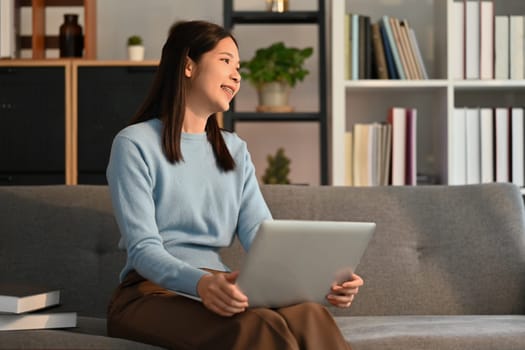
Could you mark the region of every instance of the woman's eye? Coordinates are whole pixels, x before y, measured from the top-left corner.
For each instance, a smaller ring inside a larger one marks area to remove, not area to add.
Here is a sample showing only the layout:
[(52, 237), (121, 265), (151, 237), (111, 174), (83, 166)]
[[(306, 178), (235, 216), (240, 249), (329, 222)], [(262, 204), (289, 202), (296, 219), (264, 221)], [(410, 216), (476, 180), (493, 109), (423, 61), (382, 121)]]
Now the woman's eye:
[(226, 58), (221, 59), (227, 64), (231, 63), (230, 62), (230, 59)]

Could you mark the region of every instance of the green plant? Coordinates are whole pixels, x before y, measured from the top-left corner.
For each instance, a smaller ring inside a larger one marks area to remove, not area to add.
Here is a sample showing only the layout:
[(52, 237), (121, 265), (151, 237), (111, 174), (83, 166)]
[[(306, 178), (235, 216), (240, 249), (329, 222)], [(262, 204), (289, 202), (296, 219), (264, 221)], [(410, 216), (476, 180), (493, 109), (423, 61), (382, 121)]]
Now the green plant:
[(253, 58), (248, 61), (242, 61), (240, 65), (242, 78), (248, 81), (258, 89), (265, 83), (276, 82), (286, 82), (292, 87), (296, 86), (297, 81), (302, 81), (310, 72), (303, 68), (304, 61), (313, 54), (313, 48), (309, 47), (302, 49), (285, 46), (283, 42), (277, 42), (266, 48), (261, 48), (257, 50)]
[(142, 37), (141, 37), (137, 35), (133, 35), (129, 37), (127, 42), (128, 44), (128, 46), (133, 46), (142, 45), (143, 41)]
[(267, 156), (268, 166), (262, 179), (265, 184), (289, 184), (290, 182), (288, 178), (288, 175), (290, 171), (289, 167), (290, 163), (290, 159), (285, 155), (283, 148), (279, 148), (274, 156), (270, 155)]

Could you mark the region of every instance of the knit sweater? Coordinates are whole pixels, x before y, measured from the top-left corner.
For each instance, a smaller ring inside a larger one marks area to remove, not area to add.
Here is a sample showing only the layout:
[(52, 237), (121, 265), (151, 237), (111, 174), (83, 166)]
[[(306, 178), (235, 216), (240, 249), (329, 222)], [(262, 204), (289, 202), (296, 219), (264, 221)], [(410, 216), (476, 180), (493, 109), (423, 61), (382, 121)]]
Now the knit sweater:
[(255, 170), (245, 143), (235, 134), (223, 131), (223, 136), (236, 165), (233, 171), (223, 172), (217, 165), (211, 145), (208, 141), (205, 133), (197, 134), (182, 133), (181, 146), (183, 161), (173, 164), (166, 159), (161, 144), (162, 123), (158, 118), (129, 126), (118, 133), (113, 142), (107, 173), (107, 177), (116, 219), (121, 233), (119, 248), (127, 250), (127, 261), (120, 275), (121, 282), (130, 270), (135, 270), (145, 278), (168, 289), (197, 296), (196, 286), (199, 280), (206, 272), (200, 268), (229, 271), (219, 257), (219, 249), (230, 245), (236, 232), (244, 249), (248, 250), (262, 221), (272, 217), (262, 196), (255, 174)]

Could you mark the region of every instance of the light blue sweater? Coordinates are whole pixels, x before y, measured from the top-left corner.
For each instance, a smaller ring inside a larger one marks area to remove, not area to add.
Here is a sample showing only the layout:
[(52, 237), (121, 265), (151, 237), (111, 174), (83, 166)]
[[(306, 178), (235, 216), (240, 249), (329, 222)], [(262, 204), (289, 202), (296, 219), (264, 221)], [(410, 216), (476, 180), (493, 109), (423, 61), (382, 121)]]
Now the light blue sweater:
[(162, 123), (158, 118), (147, 121), (127, 127), (117, 134), (113, 142), (107, 174), (115, 215), (121, 233), (120, 248), (127, 250), (127, 262), (120, 275), (121, 282), (129, 271), (135, 270), (144, 277), (168, 289), (197, 295), (196, 286), (200, 278), (207, 273), (199, 268), (205, 268), (227, 271), (218, 254), (219, 249), (230, 245), (236, 231), (244, 248), (248, 250), (261, 222), (272, 217), (262, 196), (255, 174), (255, 170), (245, 143), (235, 134), (223, 132), (223, 136), (230, 152), (236, 163), (234, 171), (223, 172), (218, 167), (210, 144), (204, 134), (182, 134), (181, 147), (184, 160), (173, 165), (166, 159), (161, 146)]

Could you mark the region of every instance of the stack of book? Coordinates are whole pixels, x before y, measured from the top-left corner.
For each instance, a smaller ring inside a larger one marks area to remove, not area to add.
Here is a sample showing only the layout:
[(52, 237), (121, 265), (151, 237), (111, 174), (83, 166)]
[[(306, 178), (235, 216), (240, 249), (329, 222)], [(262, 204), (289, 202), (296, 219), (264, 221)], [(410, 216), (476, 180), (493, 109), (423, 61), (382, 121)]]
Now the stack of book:
[(524, 108), (517, 107), (507, 108), (455, 108), (452, 122), (450, 126), (451, 168), (449, 175), (449, 183), (455, 185), (497, 182), (511, 182), (520, 187), (525, 186), (525, 162), (524, 158), (525, 140)]
[(346, 67), (345, 76), (346, 80), (369, 79), (428, 79), (427, 71), (424, 63), (415, 32), (406, 19), (400, 19), (384, 15), (377, 23), (371, 23), (371, 16), (348, 13), (345, 16), (345, 56)]
[(57, 308), (60, 300), (60, 290), (47, 290), (40, 288), (18, 285), (0, 285), (0, 331), (20, 330), (54, 328), (65, 328), (76, 327), (77, 319), (77, 314), (74, 312), (62, 312)]
[(494, 0), (464, 0), (453, 2), (454, 31), (452, 36), (455, 56), (453, 62), (453, 78), (458, 79), (510, 79), (519, 80), (524, 78), (524, 40), (523, 42), (525, 20), (523, 15), (495, 15)]
[(416, 157), (417, 143), (417, 110), (413, 108), (393, 107), (389, 109), (386, 122), (362, 123), (355, 123), (352, 131), (346, 133), (346, 152), (347, 156), (346, 163), (346, 185), (361, 186), (394, 185), (417, 185), (416, 171), (417, 163)]

